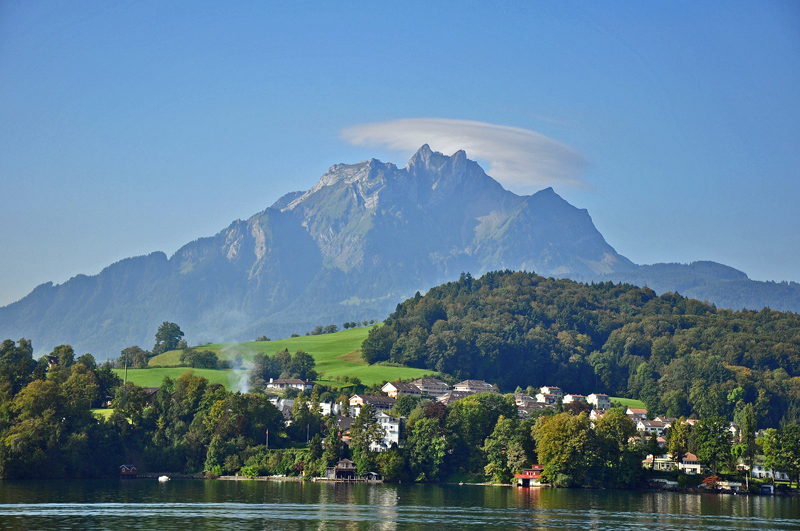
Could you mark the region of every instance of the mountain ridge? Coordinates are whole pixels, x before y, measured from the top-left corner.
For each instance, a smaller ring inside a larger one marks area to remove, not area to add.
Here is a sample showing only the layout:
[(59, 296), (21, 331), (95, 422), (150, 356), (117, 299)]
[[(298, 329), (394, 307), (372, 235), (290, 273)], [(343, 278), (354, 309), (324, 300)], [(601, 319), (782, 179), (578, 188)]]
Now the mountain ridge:
[[(116, 262), (92, 277), (79, 275), (59, 285), (43, 283), (22, 299), (0, 309), (0, 336), (32, 338), (37, 352), (47, 351), (57, 344), (71, 343), (78, 352), (90, 351), (99, 359), (117, 356), (121, 349), (134, 344), (147, 348), (159, 323), (168, 320), (179, 324), (191, 342), (247, 340), (260, 335), (283, 337), (309, 330), (318, 325), (384, 317), (403, 299), (469, 272), (476, 276), (495, 269), (529, 270), (545, 276), (568, 277), (583, 281), (606, 280), (658, 283), (665, 274), (673, 279), (658, 285), (668, 292), (673, 285), (711, 295), (716, 282), (740, 283), (736, 289), (754, 291), (754, 282), (728, 271), (724, 279), (714, 278), (722, 269), (699, 265), (693, 268), (638, 266), (617, 252), (597, 230), (587, 210), (571, 205), (550, 188), (523, 197), (506, 190), (461, 150), (449, 156), (431, 150), (426, 143), (403, 168), (376, 160), (333, 165), (310, 190), (290, 192), (246, 220), (236, 220), (214, 235), (188, 242), (171, 256), (157, 252)], [(795, 285), (787, 285), (781, 297), (791, 307)], [(796, 307), (775, 309), (800, 309), (799, 285)]]

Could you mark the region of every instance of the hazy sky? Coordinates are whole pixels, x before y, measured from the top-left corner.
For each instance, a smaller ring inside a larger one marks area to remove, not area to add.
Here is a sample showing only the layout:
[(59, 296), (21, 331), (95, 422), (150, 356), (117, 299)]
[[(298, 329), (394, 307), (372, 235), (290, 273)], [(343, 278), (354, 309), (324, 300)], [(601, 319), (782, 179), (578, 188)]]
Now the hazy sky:
[(377, 158), (403, 166), (423, 141), (450, 153), (462, 147), (510, 190), (527, 194), (549, 185), (572, 204), (587, 209), (609, 243), (635, 263), (716, 261), (731, 265), (760, 280), (800, 280), (800, 2), (391, 2), (99, 2), (1, 1), (0, 10), (0, 304), (11, 303), (45, 281), (60, 283), (77, 274), (93, 274), (123, 258), (159, 250), (170, 255), (192, 239), (215, 234), (236, 218), (249, 218), (289, 191), (309, 189), (331, 165)]

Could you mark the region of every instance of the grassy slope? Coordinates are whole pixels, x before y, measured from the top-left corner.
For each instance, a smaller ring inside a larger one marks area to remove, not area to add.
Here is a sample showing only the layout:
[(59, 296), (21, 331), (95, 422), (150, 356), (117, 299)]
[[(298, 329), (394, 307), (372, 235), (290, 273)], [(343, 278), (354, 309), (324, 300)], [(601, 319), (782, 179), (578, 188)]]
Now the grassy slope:
[(623, 406), (636, 409), (647, 409), (643, 401), (634, 399), (617, 397), (610, 397), (611, 402), (620, 402)]
[[(207, 378), (210, 382), (223, 384), (227, 389), (234, 390), (238, 388), (239, 379), (243, 377), (243, 371), (201, 369), (192, 369), (184, 367), (178, 367), (174, 368), (134, 369), (128, 369), (128, 380), (139, 386), (146, 387), (160, 387), (164, 377), (168, 376), (173, 379), (177, 378), (186, 371), (191, 370), (197, 375)], [(124, 369), (114, 369), (114, 371), (120, 378), (124, 378)]]
[[(308, 336), (264, 342), (227, 343), (206, 345), (201, 348), (216, 352), (221, 359), (233, 360), (237, 354), (246, 362), (251, 360), (257, 354), (271, 354), (287, 348), (291, 354), (300, 349), (315, 357), (317, 371), (324, 371), (324, 377), (316, 381), (325, 385), (340, 386), (335, 380), (335, 376), (344, 376), (357, 377), (366, 385), (403, 378), (417, 378), (432, 372), (426, 370), (402, 367), (371, 366), (363, 362), (357, 352), (368, 333), (370, 327), (360, 327), (331, 334)], [(164, 375), (168, 374), (174, 378), (187, 369), (164, 367), (179, 365), (180, 351), (171, 351), (150, 359), (150, 369), (143, 369), (138, 372), (151, 374), (141, 376), (137, 374), (136, 378), (148, 378), (149, 382), (159, 380), (146, 386), (158, 386)], [(227, 374), (236, 371), (216, 371), (195, 369), (195, 373), (224, 384), (230, 389), (235, 387), (234, 383), (223, 380)], [(146, 385), (132, 377), (129, 369), (129, 379), (140, 385)]]

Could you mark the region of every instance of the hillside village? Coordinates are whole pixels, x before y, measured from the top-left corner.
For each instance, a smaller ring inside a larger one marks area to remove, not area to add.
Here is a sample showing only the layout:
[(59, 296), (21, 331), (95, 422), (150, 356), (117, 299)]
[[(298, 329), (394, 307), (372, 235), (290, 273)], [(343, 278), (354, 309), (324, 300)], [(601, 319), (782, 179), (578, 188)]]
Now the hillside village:
[[(176, 348), (158, 339), (153, 351), (182, 365), (136, 369), (140, 378), (152, 374), (162, 379), (160, 386), (141, 387), (127, 380), (128, 364), (142, 357), (145, 362), (157, 358), (135, 346), (123, 351), (119, 360), (98, 364), (89, 353), (77, 358), (68, 344), (35, 361), (28, 340), (3, 342), (0, 373), (10, 391), (7, 398), (12, 422), (1, 434), (0, 475), (3, 477), (102, 477), (116, 469), (127, 476), (158, 471), (204, 474), (207, 477), (291, 476), (305, 480), (517, 483), (523, 487), (544, 483), (556, 486), (755, 489), (777, 480), (779, 489), (800, 481), (800, 427), (786, 424), (782, 429), (758, 430), (753, 403), (746, 403), (740, 388), (727, 397), (734, 406), (733, 422), (719, 415), (665, 416), (660, 412), (648, 414), (643, 402), (593, 392), (585, 396), (554, 385), (518, 387), (513, 392), (490, 380), (466, 379), (459, 382), (447, 373), (406, 372), (420, 376), (377, 380), (406, 368), (353, 362), (353, 330), (344, 344), (346, 355), (330, 350), (318, 359), (300, 349), (290, 354), (287, 347), (301, 338), (271, 345), (268, 339), (259, 342), (260, 351), (249, 353), (248, 370), (232, 370), (238, 354), (214, 346)], [(93, 440), (79, 435), (85, 432), (102, 433), (109, 445), (93, 461), (94, 447), (75, 445), (74, 440)], [(243, 390), (204, 377), (226, 375), (250, 387)], [(64, 425), (38, 424), (39, 411), (55, 411), (43, 418), (48, 422), (63, 417)], [(168, 322), (161, 327), (175, 329), (170, 340), (180, 347), (180, 329)], [(367, 384), (347, 372), (349, 366), (370, 378)], [(313, 339), (302, 339), (309, 346), (325, 344)], [(193, 368), (200, 360), (210, 368)], [(52, 456), (35, 462), (36, 455)]]
[[(395, 412), (396, 403), (402, 396), (430, 400), (447, 407), (467, 397), (483, 393), (500, 394), (496, 386), (482, 380), (467, 380), (451, 385), (434, 378), (422, 378), (407, 382), (388, 382), (381, 386), (381, 395), (353, 394), (346, 403), (318, 402), (319, 413), (334, 418), (344, 444), (349, 445), (352, 439), (350, 431), (364, 406), (369, 406), (382, 437), (371, 444), (370, 451), (385, 452), (393, 447), (402, 448), (406, 441), (406, 417)], [(649, 420), (647, 409), (627, 407), (624, 414), (634, 424), (637, 435), (630, 437), (630, 443), (641, 445), (649, 451), (641, 463), (645, 469), (664, 472), (679, 471), (688, 475), (698, 476), (710, 471), (695, 454), (687, 451), (674, 456), (668, 450), (667, 432), (678, 422), (694, 427), (700, 420), (658, 416)], [(592, 424), (603, 418), (613, 406), (611, 397), (602, 393), (592, 393), (587, 396), (567, 393), (558, 386), (543, 386), (534, 397), (521, 392), (512, 393), (519, 420), (555, 413), (567, 407), (574, 412), (587, 411)], [(297, 379), (277, 379), (268, 383), (267, 389), (283, 391), (292, 388), (304, 393), (313, 391), (314, 383)], [(514, 475), (516, 484), (527, 486), (534, 486), (542, 482), (542, 465), (533, 465)], [(336, 466), (328, 469), (327, 479), (357, 479), (353, 462), (343, 458)], [(763, 464), (753, 465), (752, 478), (789, 481), (789, 475), (781, 471), (767, 469)], [(287, 424), (291, 424), (293, 399), (275, 397), (270, 400), (282, 413)], [(731, 441), (742, 441), (741, 429), (731, 421), (725, 428)], [(739, 483), (719, 480), (717, 486), (739, 491), (742, 487)], [(661, 488), (678, 486), (677, 482), (657, 479), (652, 486)], [(738, 465), (739, 470), (748, 471), (748, 465)], [(373, 473), (372, 478), (380, 477), (377, 473)]]

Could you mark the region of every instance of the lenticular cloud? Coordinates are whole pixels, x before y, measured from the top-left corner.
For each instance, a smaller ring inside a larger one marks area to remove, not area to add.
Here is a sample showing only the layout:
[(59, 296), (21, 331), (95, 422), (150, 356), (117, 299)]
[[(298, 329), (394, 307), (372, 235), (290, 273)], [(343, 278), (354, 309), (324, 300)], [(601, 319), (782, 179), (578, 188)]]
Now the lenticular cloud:
[(480, 160), (488, 165), (487, 173), (509, 188), (523, 189), (558, 184), (582, 188), (587, 184), (579, 177), (586, 164), (586, 160), (578, 151), (537, 132), (529, 130), (480, 122), (432, 118), (420, 118), (357, 125), (341, 130), (341, 138), (354, 145), (365, 146), (380, 146), (395, 150), (414, 151), (426, 142), (433, 150), (448, 154), (463, 149), (469, 158)]

